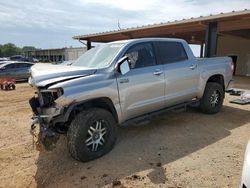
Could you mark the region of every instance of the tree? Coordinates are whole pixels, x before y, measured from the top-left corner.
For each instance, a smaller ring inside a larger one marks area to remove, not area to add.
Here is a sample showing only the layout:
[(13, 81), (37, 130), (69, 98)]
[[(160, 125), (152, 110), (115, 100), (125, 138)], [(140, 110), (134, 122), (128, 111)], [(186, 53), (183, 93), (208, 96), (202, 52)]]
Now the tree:
[(15, 55), (20, 55), (22, 51), (21, 49), (17, 47), (13, 44), (12, 43), (9, 43), (2, 45), (1, 48), (2, 57), (9, 57)]
[(2, 45), (0, 43), (0, 57), (3, 57), (2, 49)]
[(23, 52), (35, 50), (37, 49), (33, 46), (25, 46), (22, 48), (20, 48), (11, 43), (8, 43), (6, 44), (1, 45), (0, 43), (0, 57), (9, 57), (15, 55), (20, 55), (25, 53)]

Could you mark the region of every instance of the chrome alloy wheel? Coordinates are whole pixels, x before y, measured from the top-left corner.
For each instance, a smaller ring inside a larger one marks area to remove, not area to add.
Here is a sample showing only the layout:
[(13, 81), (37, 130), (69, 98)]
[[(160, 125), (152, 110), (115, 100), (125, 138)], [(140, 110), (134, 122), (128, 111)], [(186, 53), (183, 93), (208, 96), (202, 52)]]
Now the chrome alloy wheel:
[(215, 90), (212, 94), (210, 98), (210, 103), (212, 107), (216, 107), (219, 103), (220, 101), (220, 94), (218, 90)]
[(105, 143), (105, 137), (104, 139), (106, 132), (106, 128), (105, 121), (103, 120), (100, 120), (96, 121), (89, 127), (86, 141), (85, 142), (86, 146), (92, 151), (97, 151), (97, 150), (102, 148), (102, 147)]

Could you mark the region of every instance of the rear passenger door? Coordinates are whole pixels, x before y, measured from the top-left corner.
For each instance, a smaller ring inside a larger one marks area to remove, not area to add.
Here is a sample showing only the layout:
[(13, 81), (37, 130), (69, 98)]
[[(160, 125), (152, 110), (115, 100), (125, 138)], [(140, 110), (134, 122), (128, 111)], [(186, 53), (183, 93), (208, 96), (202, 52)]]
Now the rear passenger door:
[(27, 79), (29, 77), (30, 73), (29, 74), (30, 68), (32, 64), (26, 63), (18, 63), (17, 75), (18, 79)]
[(199, 73), (195, 59), (193, 60), (189, 60), (185, 50), (181, 42), (164, 41), (156, 42), (157, 53), (163, 66), (165, 75), (165, 98), (166, 106), (170, 106), (173, 105), (190, 100), (195, 97), (196, 97), (198, 86), (199, 77)]
[(148, 42), (137, 44), (132, 46), (124, 53), (129, 59), (130, 66), (131, 70), (124, 75), (120, 74), (117, 77), (118, 88), (119, 90), (120, 102), (124, 119), (128, 119), (150, 112), (157, 110), (164, 107), (164, 78), (163, 65), (157, 64), (155, 55), (152, 44)]

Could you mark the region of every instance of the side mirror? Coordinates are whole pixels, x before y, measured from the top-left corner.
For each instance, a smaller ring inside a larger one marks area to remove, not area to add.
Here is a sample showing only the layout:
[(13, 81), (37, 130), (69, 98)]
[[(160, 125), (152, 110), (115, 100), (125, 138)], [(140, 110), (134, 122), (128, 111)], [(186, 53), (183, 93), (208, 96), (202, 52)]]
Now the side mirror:
[(128, 59), (129, 58), (125, 56), (119, 60), (117, 66), (118, 64), (118, 69), (121, 74), (123, 75), (129, 72), (130, 70)]

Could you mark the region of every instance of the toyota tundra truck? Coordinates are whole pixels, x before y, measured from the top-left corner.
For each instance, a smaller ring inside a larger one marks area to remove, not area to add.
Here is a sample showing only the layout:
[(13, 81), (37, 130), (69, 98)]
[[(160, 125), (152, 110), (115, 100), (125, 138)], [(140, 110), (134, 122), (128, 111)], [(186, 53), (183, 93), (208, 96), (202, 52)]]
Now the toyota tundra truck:
[(202, 113), (213, 114), (218, 113), (222, 107), (225, 92), (232, 80), (233, 66), (231, 58), (227, 57), (203, 58), (195, 58), (186, 41), (179, 39), (155, 38), (144, 38), (119, 41), (104, 44), (94, 47), (86, 52), (70, 65), (60, 65), (36, 64), (31, 69), (30, 85), (35, 89), (35, 96), (29, 100), (34, 114), (31, 129), (33, 135), (35, 127), (39, 127), (37, 143), (48, 149), (54, 148), (60, 134), (66, 134), (68, 149), (73, 158), (84, 162), (98, 158), (109, 152), (115, 144), (117, 127), (130, 124), (143, 124), (166, 111), (178, 109), (191, 105), (197, 107)]

